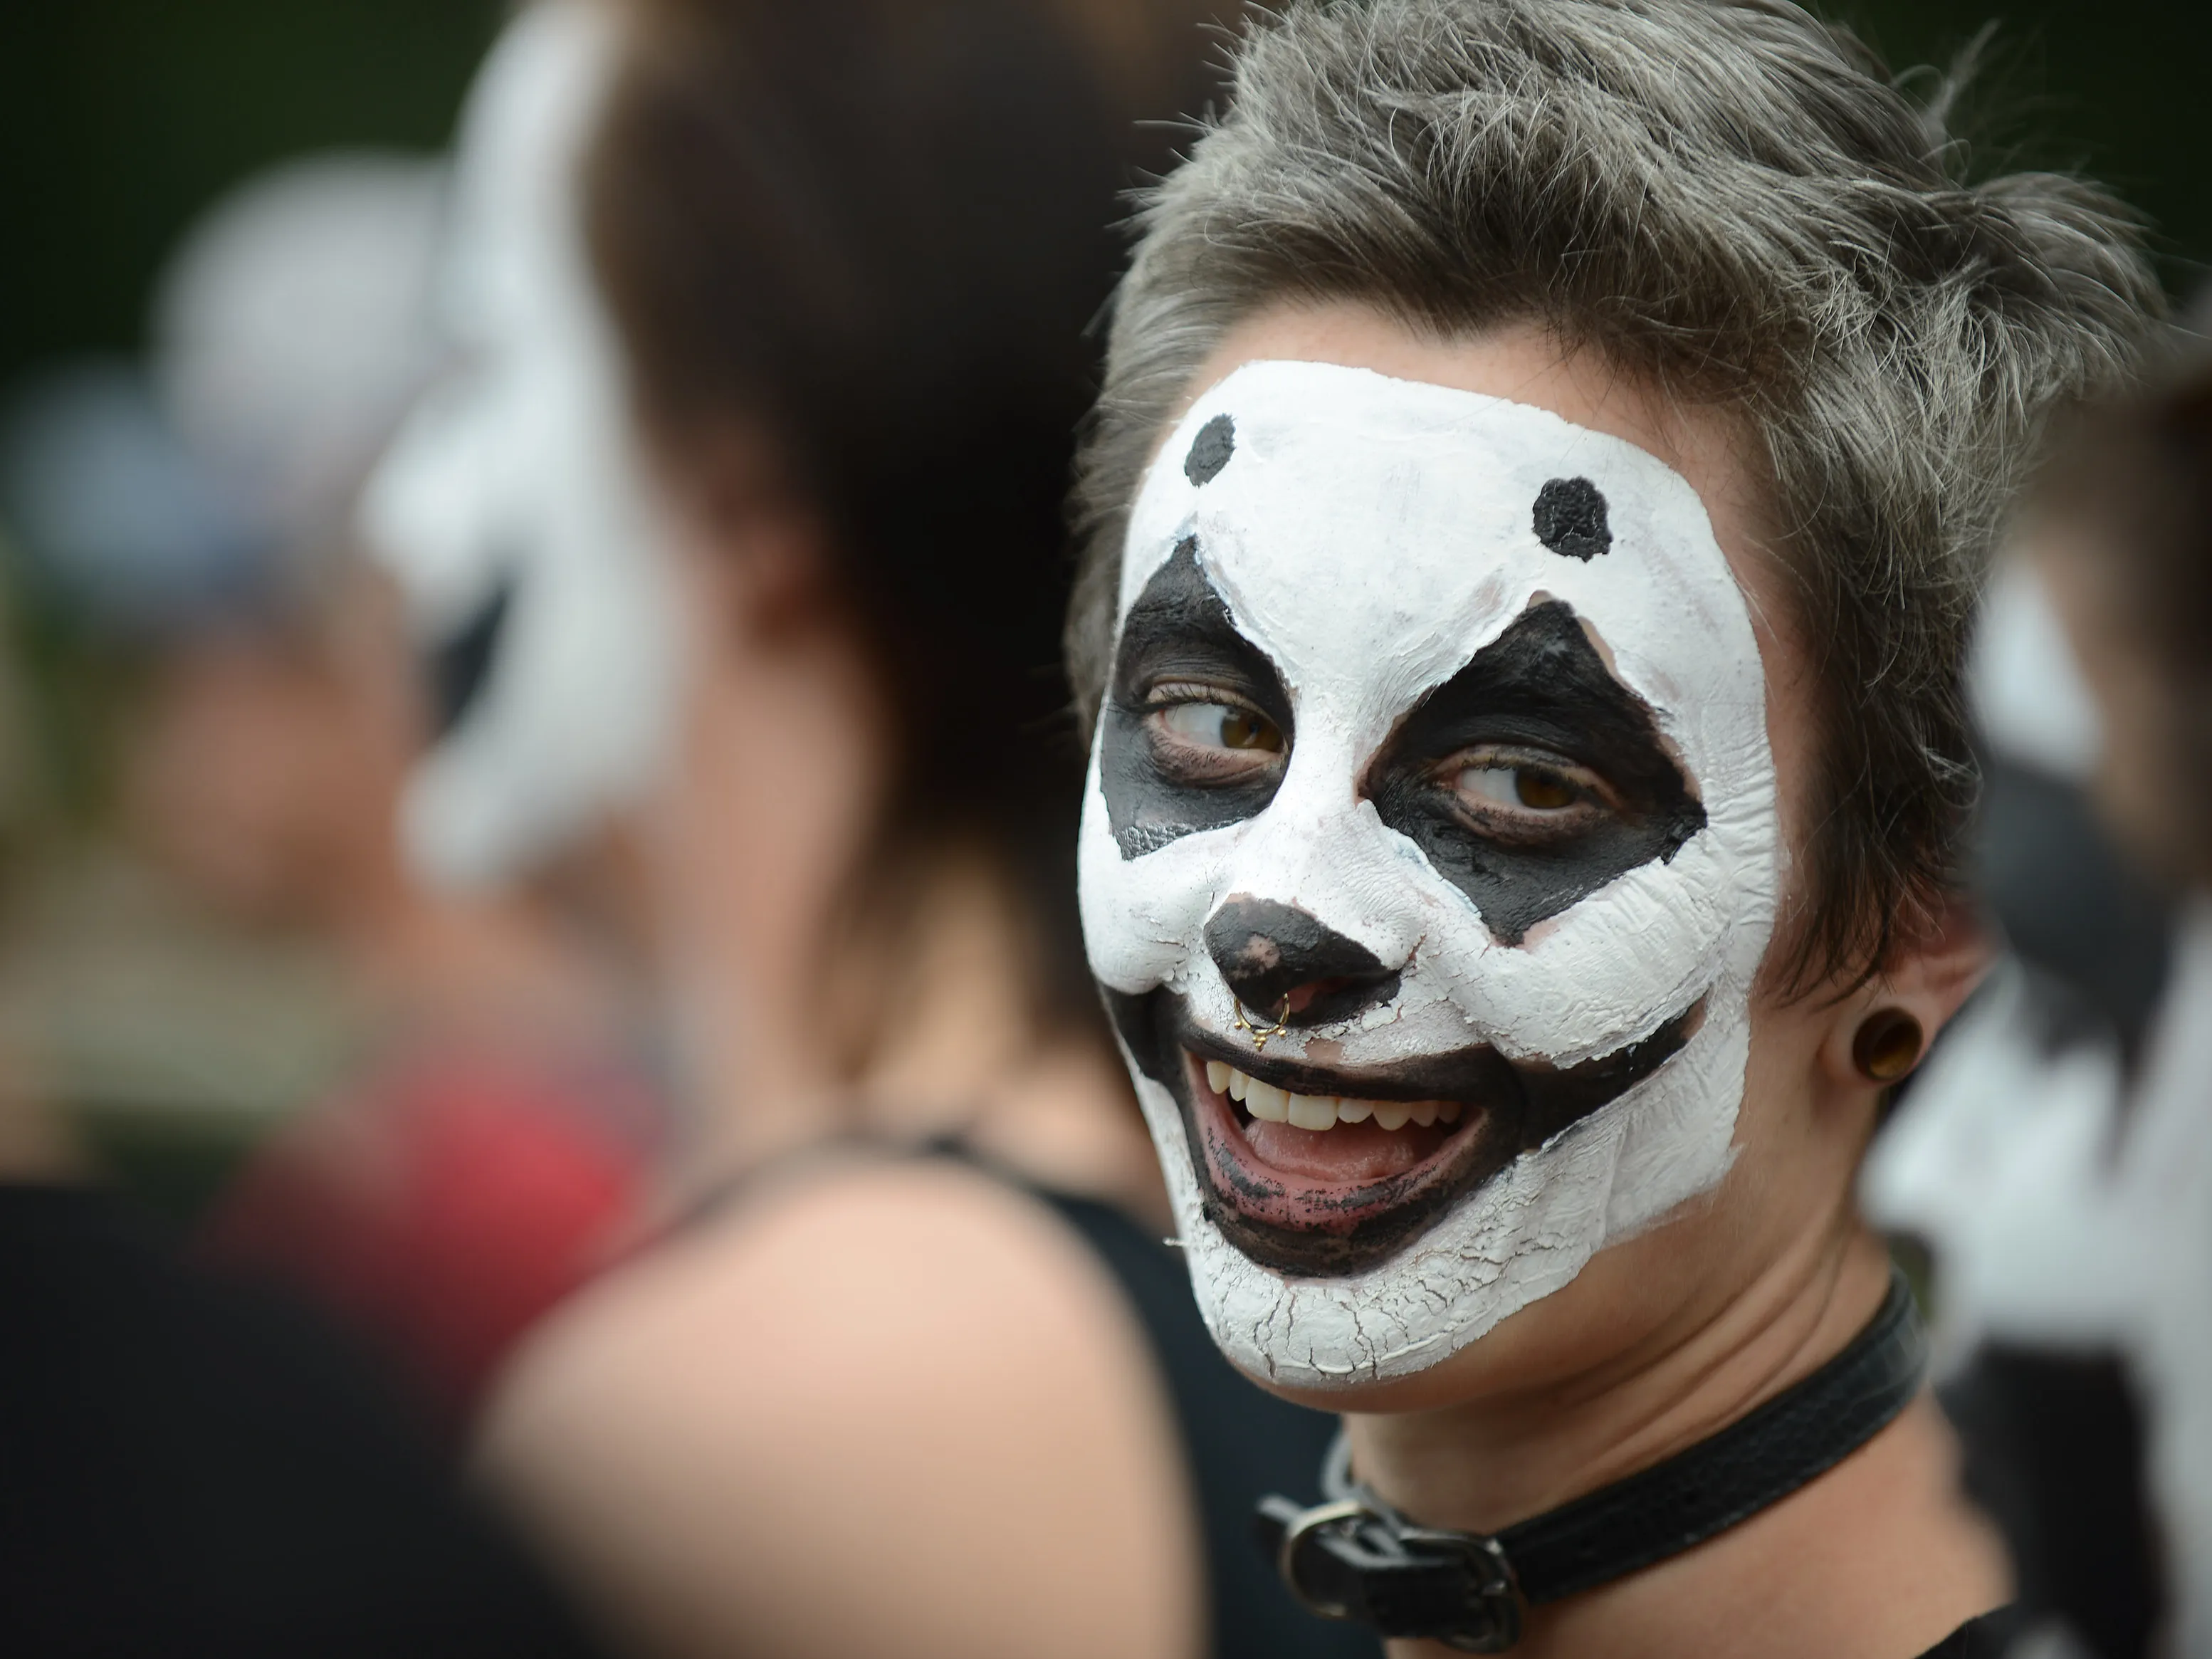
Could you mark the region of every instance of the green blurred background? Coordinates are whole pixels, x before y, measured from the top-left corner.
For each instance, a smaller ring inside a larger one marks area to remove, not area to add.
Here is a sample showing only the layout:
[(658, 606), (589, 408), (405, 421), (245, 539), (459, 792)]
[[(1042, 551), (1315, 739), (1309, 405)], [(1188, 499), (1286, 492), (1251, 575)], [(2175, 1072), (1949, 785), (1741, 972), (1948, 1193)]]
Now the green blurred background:
[(217, 193), (265, 163), (302, 150), (362, 144), (432, 149), (445, 144), (468, 78), (505, 9), (497, 0), (14, 0), (0, 6), (0, 374), (2, 383), (32, 364), (88, 349), (131, 349), (138, 343), (152, 276), (179, 233)]
[[(150, 275), (178, 231), (216, 191), (262, 163), (300, 149), (361, 143), (434, 147), (446, 137), (471, 66), (499, 21), (500, 0), (21, 0), (0, 9), (0, 383), (37, 362), (87, 349), (127, 349), (137, 344)], [(2169, 286), (2185, 293), (2212, 255), (2212, 142), (2204, 86), (2212, 70), (2212, 6), (2201, 0), (1858, 0), (1834, 9), (1860, 27), (1895, 65), (1946, 61), (1992, 16), (2002, 24), (1983, 92), (1972, 108), (1984, 126), (1978, 156), (2088, 169), (2114, 183), (2154, 219)]]

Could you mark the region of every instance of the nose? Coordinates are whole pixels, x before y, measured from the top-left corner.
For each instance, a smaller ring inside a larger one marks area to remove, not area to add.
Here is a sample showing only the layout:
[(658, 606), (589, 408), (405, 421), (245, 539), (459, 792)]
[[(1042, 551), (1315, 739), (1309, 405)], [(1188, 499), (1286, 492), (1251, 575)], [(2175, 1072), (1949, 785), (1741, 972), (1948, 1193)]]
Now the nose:
[(1232, 993), (1246, 1008), (1297, 1024), (1315, 1024), (1345, 1018), (1395, 996), (1401, 972), (1385, 967), (1370, 950), (1328, 927), (1309, 912), (1276, 902), (1240, 895), (1227, 899), (1206, 925), (1204, 942)]

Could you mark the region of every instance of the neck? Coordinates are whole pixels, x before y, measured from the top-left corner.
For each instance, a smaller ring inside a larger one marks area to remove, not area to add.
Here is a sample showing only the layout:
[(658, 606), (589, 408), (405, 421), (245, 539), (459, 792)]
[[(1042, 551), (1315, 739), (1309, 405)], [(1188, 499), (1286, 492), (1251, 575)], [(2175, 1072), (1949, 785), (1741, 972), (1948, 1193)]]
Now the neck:
[[(1790, 1497), (1683, 1555), (1561, 1602), (1529, 1609), (1519, 1659), (1570, 1659), (1632, 1651), (1646, 1659), (1766, 1653), (1906, 1659), (2005, 1598), (2005, 1574), (1995, 1540), (1954, 1494), (1948, 1434), (1926, 1396), (1857, 1452)], [(1659, 1462), (1705, 1438), (1808, 1375), (1844, 1347), (1872, 1317), (1886, 1291), (1889, 1269), (1878, 1239), (1847, 1219), (1777, 1260), (1717, 1306), (1689, 1310), (1639, 1346), (1579, 1376), (1433, 1410), (1349, 1419), (1355, 1469), (1386, 1498), (1418, 1521), (1453, 1528), (1492, 1533)], [(1432, 1643), (1392, 1644), (1393, 1659), (1428, 1659), (1450, 1651)]]
[(636, 838), (649, 956), (675, 1025), (672, 1047), (694, 1122), (694, 1158), (703, 1173), (747, 1167), (836, 1127), (846, 1092), (825, 1000), (825, 941), (877, 810), (884, 769), (869, 684), (860, 665), (825, 633), (787, 640), (775, 653), (694, 653), (702, 665), (688, 703), (680, 751)]
[(852, 875), (867, 848), (886, 773), (870, 677), (834, 633), (790, 640), (778, 655), (730, 653), (693, 702), (684, 757), (641, 839), (657, 969), (680, 1025), (675, 1036), (696, 1127), (680, 1184), (714, 1181), (830, 1134), (855, 1132), (898, 1141), (957, 1134), (1036, 1177), (1146, 1204), (1160, 1193), (1157, 1166), (1115, 1060), (1102, 1043), (1040, 1031), (1032, 1002), (1033, 951), (1018, 907), (986, 860), (952, 854), (914, 873), (902, 918), (841, 916)]

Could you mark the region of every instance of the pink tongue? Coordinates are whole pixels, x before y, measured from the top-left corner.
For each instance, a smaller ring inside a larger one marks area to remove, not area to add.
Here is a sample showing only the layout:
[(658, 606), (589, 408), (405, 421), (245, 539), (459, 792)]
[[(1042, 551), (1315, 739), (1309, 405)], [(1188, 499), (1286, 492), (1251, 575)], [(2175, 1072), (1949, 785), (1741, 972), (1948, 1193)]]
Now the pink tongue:
[(1281, 1172), (1331, 1184), (1361, 1184), (1399, 1175), (1431, 1156), (1449, 1132), (1443, 1125), (1426, 1129), (1411, 1124), (1398, 1131), (1383, 1130), (1371, 1120), (1358, 1124), (1342, 1124), (1319, 1133), (1286, 1124), (1254, 1119), (1243, 1126), (1243, 1133), (1260, 1161)]

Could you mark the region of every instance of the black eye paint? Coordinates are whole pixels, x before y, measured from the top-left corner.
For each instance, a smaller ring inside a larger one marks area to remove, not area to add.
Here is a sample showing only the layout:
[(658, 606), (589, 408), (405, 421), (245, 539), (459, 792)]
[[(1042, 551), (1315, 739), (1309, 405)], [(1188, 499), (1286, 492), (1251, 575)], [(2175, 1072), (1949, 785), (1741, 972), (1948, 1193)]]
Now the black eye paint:
[(1280, 781), (1282, 765), (1256, 766), (1242, 777), (1199, 783), (1176, 775), (1166, 766), (1146, 718), (1146, 697), (1152, 686), (1181, 679), (1220, 687), (1245, 699), (1273, 721), (1288, 744), (1291, 731), (1288, 696), (1273, 665), (1236, 628), (1224, 603), (1196, 562), (1197, 539), (1187, 537), (1147, 585), (1123, 627), (1107, 701), (1101, 717), (1101, 788), (1113, 833), (1124, 859), (1140, 857), (1191, 833), (1237, 823), (1255, 816), (1272, 801)]
[(1533, 527), (1540, 541), (1555, 553), (1585, 562), (1608, 550), (1612, 544), (1605, 497), (1588, 477), (1550, 480), (1540, 489), (1533, 508)]
[[(1570, 607), (1556, 599), (1532, 607), (1449, 682), (1434, 691), (1407, 717), (1370, 770), (1366, 791), (1384, 823), (1415, 842), (1439, 872), (1469, 896), (1500, 942), (1517, 945), (1529, 928), (1646, 862), (1668, 860), (1705, 824), (1705, 813), (1662, 744), (1650, 709), (1609, 673)], [(1619, 806), (1587, 830), (1540, 845), (1509, 845), (1484, 834), (1472, 823), (1436, 769), (1463, 750), (1490, 744), (1534, 747), (1556, 752), (1597, 772), (1614, 791)]]
[(514, 579), (504, 576), (461, 625), (428, 647), (425, 665), (429, 684), (434, 740), (442, 740), (460, 726), (478, 699), (489, 678), (514, 597)]
[(1201, 487), (1212, 481), (1228, 464), (1235, 451), (1235, 436), (1233, 419), (1225, 413), (1211, 418), (1196, 435), (1184, 463), (1185, 475), (1192, 484)]

